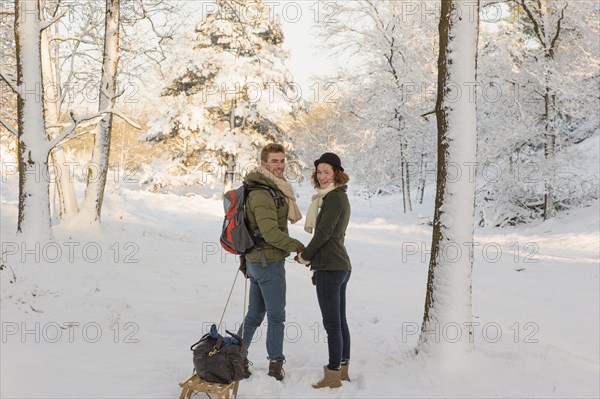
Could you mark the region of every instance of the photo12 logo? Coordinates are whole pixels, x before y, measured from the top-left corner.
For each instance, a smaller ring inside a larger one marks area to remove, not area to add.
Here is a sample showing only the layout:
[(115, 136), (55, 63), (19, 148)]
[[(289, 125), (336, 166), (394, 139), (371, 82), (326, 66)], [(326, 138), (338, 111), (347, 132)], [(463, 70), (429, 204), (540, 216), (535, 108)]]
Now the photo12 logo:
[(140, 329), (137, 323), (130, 322), (120, 323), (116, 322), (108, 326), (103, 326), (97, 322), (91, 321), (83, 323), (71, 321), (65, 322), (48, 322), (44, 323), (36, 322), (9, 322), (1, 322), (1, 341), (3, 344), (20, 342), (21, 343), (55, 343), (62, 342), (75, 343), (79, 342), (92, 343), (97, 343), (102, 340), (117, 343), (138, 343), (139, 339), (137, 335)]
[[(535, 242), (527, 242), (523, 244), (516, 242), (512, 242), (504, 243), (504, 246), (496, 242), (487, 242), (483, 243), (475, 241), (459, 243), (450, 241), (442, 244), (438, 251), (438, 257), (445, 262), (452, 263), (463, 261), (467, 255), (471, 263), (475, 260), (475, 255), (487, 263), (496, 263), (500, 261), (505, 253), (512, 254), (512, 259), (514, 263), (538, 263), (540, 260), (535, 257), (539, 251), (539, 245)], [(401, 247), (402, 262), (405, 263), (418, 258), (423, 264), (428, 260), (432, 252), (431, 246), (431, 242), (402, 242)]]
[(501, 324), (494, 321), (484, 323), (476, 322), (468, 322), (460, 324), (456, 322), (438, 323), (432, 323), (429, 329), (421, 331), (421, 324), (414, 322), (403, 322), (401, 330), (402, 343), (406, 343), (422, 334), (428, 339), (436, 343), (444, 342), (451, 343), (456, 343), (467, 337), (470, 343), (474, 343), (476, 340), (481, 339), (485, 342), (494, 344), (500, 342), (502, 338), (507, 336), (512, 338), (512, 342), (517, 343), (539, 343), (539, 339), (535, 338), (540, 329), (539, 325), (534, 322), (527, 322), (523, 323), (515, 322), (508, 327), (508, 333), (503, 329)]
[(322, 24), (331, 24), (339, 22), (338, 17), (343, 8), (343, 3), (332, 1), (271, 1), (268, 0), (260, 2), (256, 1), (240, 2), (226, 2), (218, 3), (215, 1), (201, 1), (201, 15), (202, 21), (216, 17), (224, 19), (233, 19), (245, 24), (255, 24), (268, 21), (270, 23), (281, 21), (292, 24), (299, 23), (304, 20)]
[(28, 262), (41, 263), (74, 263), (82, 261), (86, 263), (110, 262), (117, 263), (139, 263), (139, 259), (136, 256), (139, 251), (139, 245), (134, 242), (119, 243), (119, 242), (106, 243), (90, 242), (48, 242), (43, 245), (39, 242), (32, 243), (24, 242), (2, 242), (1, 247), (3, 263), (24, 263)]
[[(61, 178), (65, 178), (72, 183), (79, 181), (89, 181), (91, 184), (102, 180), (102, 176), (100, 172), (102, 168), (99, 164), (92, 162), (83, 163), (76, 161), (68, 161), (61, 164), (54, 162), (49, 164), (50, 167), (45, 168), (39, 163), (34, 163), (32, 167), (28, 164), (22, 165), (24, 167), (23, 172), (37, 182), (45, 181), (51, 183), (58, 183)], [(130, 162), (122, 164), (118, 163), (112, 163), (106, 172), (107, 180), (111, 180), (116, 183), (139, 183), (139, 178), (137, 175), (140, 169), (140, 165)], [(10, 177), (17, 177), (19, 174), (19, 166), (17, 162), (0, 162), (0, 171), (2, 183), (7, 183)]]

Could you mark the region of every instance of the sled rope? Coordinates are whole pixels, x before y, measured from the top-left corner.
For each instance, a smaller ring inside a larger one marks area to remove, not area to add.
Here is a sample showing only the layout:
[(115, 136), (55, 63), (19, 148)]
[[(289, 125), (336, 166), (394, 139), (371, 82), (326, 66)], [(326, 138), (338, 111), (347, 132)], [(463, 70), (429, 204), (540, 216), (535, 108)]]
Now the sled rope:
[(248, 279), (246, 278), (245, 277), (244, 292), (244, 303), (242, 319), (242, 333), (241, 338), (244, 339), (245, 321), (245, 317), (247, 302), (247, 283)]
[[(238, 275), (242, 272), (238, 270), (236, 274), (232, 285), (225, 305), (218, 325), (220, 329), (220, 327), (222, 322), (230, 300), (237, 280)], [(242, 320), (243, 320), (242, 325), (242, 340), (244, 337), (245, 315), (247, 303), (247, 280), (249, 279), (245, 279), (244, 290), (244, 302)]]
[(226, 311), (230, 300), (231, 298), (232, 293), (235, 286), (236, 280), (237, 282), (238, 273), (236, 273), (234, 280), (232, 285), (224, 308), (218, 325), (220, 327)]

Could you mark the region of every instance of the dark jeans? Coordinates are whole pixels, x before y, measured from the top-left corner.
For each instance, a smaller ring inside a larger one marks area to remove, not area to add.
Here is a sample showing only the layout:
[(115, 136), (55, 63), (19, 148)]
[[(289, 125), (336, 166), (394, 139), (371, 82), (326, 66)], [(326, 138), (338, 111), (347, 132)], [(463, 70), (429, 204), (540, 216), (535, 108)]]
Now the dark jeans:
[(347, 362), (350, 358), (350, 349), (351, 343), (349, 330), (346, 317), (346, 289), (351, 273), (348, 269), (343, 271), (316, 271), (316, 288), (318, 300), (323, 319), (323, 322), (327, 335), (329, 354), (329, 363), (328, 365), (330, 369), (338, 369), (342, 361)]
[[(286, 296), (285, 260), (268, 263), (265, 268), (258, 262), (247, 261), (247, 269), (250, 286), (248, 312), (245, 318), (243, 338), (248, 349), (256, 331), (262, 323), (266, 313), (268, 324), (266, 342), (268, 356), (270, 360), (284, 360), (283, 349)], [(243, 335), (241, 326), (238, 335)]]

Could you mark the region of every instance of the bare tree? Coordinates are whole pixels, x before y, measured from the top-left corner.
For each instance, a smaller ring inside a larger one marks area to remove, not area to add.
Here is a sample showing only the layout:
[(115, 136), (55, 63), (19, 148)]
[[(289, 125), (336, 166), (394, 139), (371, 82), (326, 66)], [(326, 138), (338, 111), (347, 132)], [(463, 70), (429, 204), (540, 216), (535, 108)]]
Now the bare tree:
[[(376, 130), (376, 147), (371, 151), (381, 157), (391, 160), (386, 174), (391, 181), (399, 180), (403, 194), (403, 209), (405, 213), (412, 211), (410, 176), (409, 162), (415, 146), (422, 137), (419, 125), (423, 125), (418, 108), (424, 104), (416, 96), (407, 94), (416, 92), (427, 82), (434, 76), (431, 70), (434, 64), (428, 43), (434, 40), (433, 29), (428, 29), (433, 23), (416, 18), (412, 19), (406, 16), (406, 10), (414, 7), (414, 3), (394, 0), (362, 0), (353, 2), (338, 2), (335, 17), (336, 23), (324, 24), (327, 34), (325, 44), (332, 49), (334, 55), (342, 55), (346, 58), (359, 60), (364, 64), (359, 67), (352, 65), (339, 77), (337, 81), (350, 81), (361, 89), (361, 97), (367, 99), (362, 110), (354, 110), (355, 114), (368, 114), (364, 121), (365, 128)], [(367, 106), (369, 111), (363, 112)]]
[(479, 3), (468, 0), (447, 0), (442, 2), (439, 29), (438, 87), (436, 109), (438, 132), (438, 170), (431, 257), (429, 267), (423, 323), (419, 340), (418, 350), (430, 355), (449, 355), (469, 349), (470, 337), (466, 331), (472, 318), (471, 299), (472, 251), (474, 211), (475, 182), (468, 168), (476, 164), (476, 100), (466, 91), (470, 83), (476, 82), (479, 17)]
[[(58, 61), (58, 50), (52, 47), (49, 29), (42, 30), (40, 46), (42, 75), (45, 93), (44, 98), (45, 116), (47, 125), (59, 123), (61, 116), (60, 65)], [(59, 145), (50, 153), (53, 160), (52, 166), (54, 171), (51, 184), (56, 186), (58, 196), (61, 220), (78, 213), (78, 206), (73, 183), (68, 172), (69, 170), (66, 157), (62, 147)], [(51, 139), (55, 137), (61, 132), (59, 126), (47, 128), (46, 134)], [(50, 17), (57, 17), (59, 9), (57, 6)], [(44, 12), (43, 1), (40, 4), (40, 12)]]
[[(91, 162), (89, 164), (87, 172), (87, 186), (80, 212), (84, 221), (90, 223), (99, 221), (100, 219), (108, 168), (111, 133), (113, 117), (112, 113), (106, 113), (96, 128)], [(120, 11), (120, 0), (106, 0), (105, 29), (102, 74), (100, 85), (98, 112), (104, 112), (110, 110), (114, 107), (117, 94), (116, 89), (116, 82), (119, 59), (119, 33)]]
[(557, 0), (540, 0), (535, 2), (522, 0), (514, 0), (524, 10), (525, 20), (531, 25), (536, 39), (541, 47), (542, 57), (537, 59), (543, 70), (543, 84), (544, 112), (543, 117), (545, 125), (544, 130), (545, 145), (544, 154), (548, 167), (549, 172), (545, 182), (544, 205), (544, 219), (546, 220), (555, 216), (556, 212), (555, 200), (556, 128), (557, 109), (556, 104), (556, 93), (553, 83), (553, 66), (554, 58), (561, 32), (561, 24), (565, 16), (565, 11), (568, 6), (568, 2)]
[[(71, 112), (71, 122), (61, 123), (46, 123), (42, 66), (42, 33), (65, 14), (58, 15), (48, 21), (43, 18), (39, 1), (15, 1), (15, 18), (14, 31), (16, 48), (17, 78), (0, 70), (0, 76), (4, 81), (17, 95), (17, 127), (12, 126), (6, 119), (0, 120), (8, 131), (18, 137), (18, 151), (17, 158), (19, 173), (19, 209), (17, 232), (25, 235), (29, 239), (46, 242), (52, 239), (49, 199), (49, 189), (50, 175), (48, 161), (50, 151), (70, 138), (78, 127), (90, 126), (107, 113), (113, 113), (122, 116), (116, 111), (109, 109), (94, 114), (77, 117)], [(48, 137), (47, 129), (61, 128), (54, 137)]]

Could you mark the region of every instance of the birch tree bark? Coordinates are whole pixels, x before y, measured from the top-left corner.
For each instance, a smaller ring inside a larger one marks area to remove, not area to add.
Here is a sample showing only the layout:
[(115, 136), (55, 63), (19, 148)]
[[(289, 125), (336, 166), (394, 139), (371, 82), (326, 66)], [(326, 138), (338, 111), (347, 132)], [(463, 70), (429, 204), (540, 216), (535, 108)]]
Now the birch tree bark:
[(441, 16), (439, 26), (438, 88), (436, 106), (438, 137), (438, 169), (431, 257), (429, 267), (424, 315), (417, 351), (425, 354), (452, 358), (470, 349), (470, 325), (472, 317), (471, 292), (472, 276), (472, 251), (474, 215), (475, 180), (469, 171), (469, 166), (475, 165), (477, 132), (476, 125), (476, 100), (468, 90), (476, 80), (479, 15), (479, 1), (461, 0), (443, 0), (441, 6)]
[(17, 93), (18, 146), (19, 190), (19, 198), (17, 232), (29, 240), (47, 242), (53, 239), (50, 221), (50, 212), (48, 192), (49, 186), (48, 152), (43, 101), (43, 86), (41, 56), (41, 32), (46, 26), (42, 22), (38, 0), (17, 0), (15, 4), (15, 33), (17, 64), (17, 79), (11, 86)]
[[(60, 98), (59, 67), (58, 62), (53, 63), (53, 60), (49, 37), (47, 30), (43, 30), (41, 36), (41, 58), (42, 78), (45, 90), (44, 101), (46, 123), (50, 125), (59, 123), (60, 115)], [(69, 169), (65, 155), (62, 146), (58, 145), (51, 153), (55, 170), (53, 180), (56, 183), (60, 205), (60, 219), (65, 219), (76, 214), (78, 210), (78, 205), (74, 190), (73, 182), (69, 174)], [(59, 135), (60, 131), (59, 127), (49, 127), (46, 132), (49, 138), (51, 139)], [(50, 93), (46, 92), (49, 88), (52, 92)], [(39, 3), (41, 8), (42, 2)]]
[[(107, 178), (113, 113), (106, 113), (96, 127), (92, 157), (87, 170), (87, 184), (84, 198), (81, 205), (80, 214), (83, 222), (91, 223), (100, 222), (105, 186)], [(106, 0), (106, 7), (105, 30), (102, 73), (99, 94), (99, 101), (98, 112), (103, 112), (113, 108), (116, 100), (116, 81), (119, 58), (119, 36), (120, 0)]]

